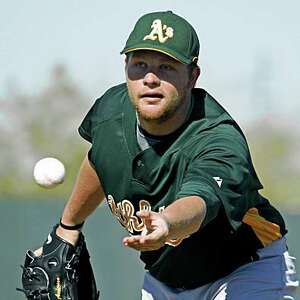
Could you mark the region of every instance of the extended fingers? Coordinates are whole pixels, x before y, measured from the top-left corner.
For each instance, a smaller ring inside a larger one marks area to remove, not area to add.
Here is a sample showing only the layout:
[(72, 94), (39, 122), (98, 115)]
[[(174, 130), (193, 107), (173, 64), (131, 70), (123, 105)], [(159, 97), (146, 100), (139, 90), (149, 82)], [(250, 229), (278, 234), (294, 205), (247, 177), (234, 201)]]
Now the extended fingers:
[(123, 240), (123, 244), (128, 247), (132, 248), (139, 251), (147, 251), (156, 250), (164, 246), (164, 244), (165, 240), (156, 233), (152, 232), (152, 233), (145, 236), (137, 236), (125, 237)]
[(141, 236), (129, 236), (131, 237), (125, 237), (123, 240), (123, 244), (126, 246), (128, 246), (139, 243), (141, 242), (139, 241)]

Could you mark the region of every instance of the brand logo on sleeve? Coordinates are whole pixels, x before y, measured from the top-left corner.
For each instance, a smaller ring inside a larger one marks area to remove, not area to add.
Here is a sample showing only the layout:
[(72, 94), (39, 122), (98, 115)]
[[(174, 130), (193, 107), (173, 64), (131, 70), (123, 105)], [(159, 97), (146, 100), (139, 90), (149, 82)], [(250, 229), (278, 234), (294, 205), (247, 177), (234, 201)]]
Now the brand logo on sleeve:
[(157, 40), (157, 38), (160, 43), (165, 43), (168, 39), (173, 37), (174, 35), (174, 29), (171, 27), (166, 26), (168, 25), (163, 25), (161, 20), (159, 19), (155, 19), (157, 20), (154, 20), (151, 26), (152, 30), (150, 33), (151, 34), (146, 35), (143, 40)]
[(221, 186), (223, 181), (224, 180), (219, 177), (213, 177), (213, 178), (216, 182), (220, 188), (221, 188)]

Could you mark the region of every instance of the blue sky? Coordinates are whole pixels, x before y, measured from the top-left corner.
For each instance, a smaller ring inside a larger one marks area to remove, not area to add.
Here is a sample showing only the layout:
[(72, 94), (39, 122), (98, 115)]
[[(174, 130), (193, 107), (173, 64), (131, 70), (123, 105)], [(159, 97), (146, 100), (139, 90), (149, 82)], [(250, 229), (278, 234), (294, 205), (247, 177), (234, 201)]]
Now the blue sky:
[[(205, 88), (224, 104), (232, 113), (240, 118), (250, 119), (259, 114), (264, 114), (267, 107), (272, 107), (272, 110), (288, 116), (300, 111), (300, 54), (300, 25), (299, 16), (300, 6), (299, 1), (254, 0), (250, 1), (193, 0), (139, 1), (93, 1), (34, 1), (0, 0), (0, 98), (4, 98), (9, 87), (16, 85), (21, 91), (34, 94), (43, 88), (48, 82), (51, 68), (58, 63), (64, 63), (69, 69), (73, 78), (93, 98), (98, 97), (107, 88), (124, 80), (123, 59), (119, 54), (136, 20), (146, 12), (161, 10), (171, 10), (187, 19), (195, 28), (199, 36), (201, 44), (200, 65), (203, 71), (198, 85)], [(256, 91), (270, 96), (268, 105), (259, 105), (264, 98), (256, 95)]]

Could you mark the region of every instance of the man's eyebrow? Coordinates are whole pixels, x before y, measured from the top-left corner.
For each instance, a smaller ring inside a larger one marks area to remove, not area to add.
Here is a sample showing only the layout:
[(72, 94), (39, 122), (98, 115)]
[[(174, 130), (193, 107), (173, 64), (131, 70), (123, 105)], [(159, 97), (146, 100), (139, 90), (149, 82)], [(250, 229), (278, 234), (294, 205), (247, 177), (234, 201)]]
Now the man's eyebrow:
[[(170, 59), (162, 57), (158, 57), (154, 59), (156, 60), (155, 61), (159, 64), (165, 64), (176, 65), (181, 63), (175, 60)], [(147, 58), (146, 58), (142, 55), (137, 55), (132, 57), (136, 60), (147, 60)]]
[[(180, 63), (180, 62), (176, 60), (171, 58), (171, 57), (159, 55), (159, 53), (158, 53), (155, 59), (157, 61), (165, 63), (171, 63), (175, 64)], [(147, 59), (147, 55), (140, 53), (136, 53), (132, 55), (131, 58), (141, 59), (145, 59), (145, 60)]]

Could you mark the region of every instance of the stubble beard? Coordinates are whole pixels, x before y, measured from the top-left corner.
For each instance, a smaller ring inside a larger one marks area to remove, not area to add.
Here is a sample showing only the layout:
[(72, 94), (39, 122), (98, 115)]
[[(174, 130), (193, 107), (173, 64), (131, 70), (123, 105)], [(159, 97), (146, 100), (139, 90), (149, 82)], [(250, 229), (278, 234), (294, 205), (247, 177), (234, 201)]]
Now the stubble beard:
[(132, 102), (133, 102), (138, 115), (139, 119), (150, 123), (159, 125), (171, 119), (175, 114), (179, 112), (184, 105), (186, 101), (187, 94), (185, 92), (185, 94), (172, 99), (168, 104), (164, 106), (160, 112), (150, 113), (152, 112), (145, 112), (136, 102), (132, 100)]

